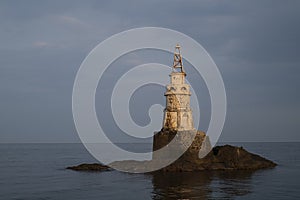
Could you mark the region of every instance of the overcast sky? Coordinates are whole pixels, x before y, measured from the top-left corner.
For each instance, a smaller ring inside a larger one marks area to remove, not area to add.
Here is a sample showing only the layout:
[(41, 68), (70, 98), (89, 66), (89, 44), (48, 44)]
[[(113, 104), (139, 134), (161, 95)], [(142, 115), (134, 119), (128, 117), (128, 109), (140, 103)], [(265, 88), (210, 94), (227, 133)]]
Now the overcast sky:
[[(97, 44), (114, 34), (132, 28), (150, 26), (170, 28), (186, 34), (204, 46), (216, 63), (223, 77), (228, 99), (227, 119), (221, 137), (221, 141), (300, 141), (300, 36), (300, 1), (285, 0), (212, 1), (109, 1), (105, 2), (99, 1), (8, 1), (0, 1), (0, 138), (0, 142), (79, 142), (72, 116), (72, 90), (74, 79), (82, 61)], [(150, 58), (156, 57), (167, 65), (171, 60), (164, 60), (157, 53), (149, 51)], [(136, 53), (134, 59), (140, 60), (147, 59), (147, 53)], [(119, 60), (120, 65), (128, 65), (133, 57), (129, 55), (127, 59)]]

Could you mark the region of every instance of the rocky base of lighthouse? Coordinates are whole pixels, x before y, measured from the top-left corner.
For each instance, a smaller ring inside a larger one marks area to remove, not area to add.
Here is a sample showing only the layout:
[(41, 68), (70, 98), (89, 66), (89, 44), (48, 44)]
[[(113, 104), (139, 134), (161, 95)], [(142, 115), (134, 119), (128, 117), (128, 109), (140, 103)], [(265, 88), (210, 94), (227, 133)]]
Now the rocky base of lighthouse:
[[(191, 162), (200, 157), (201, 158), (208, 154), (211, 149), (211, 145), (208, 136), (204, 132), (195, 130), (183, 131), (178, 131), (163, 129), (154, 135), (153, 144), (153, 154), (152, 159), (155, 160), (166, 159), (162, 157), (156, 153), (156, 151), (168, 145), (168, 151), (164, 157), (169, 158), (174, 154), (174, 152), (182, 150), (185, 154), (182, 154), (178, 160), (182, 160), (191, 161)], [(177, 144), (171, 145), (170, 146), (170, 142), (175, 139)]]
[[(247, 151), (242, 147), (230, 146), (232, 145), (217, 146), (211, 149), (209, 140), (205, 133), (201, 131), (180, 131), (162, 130), (155, 134), (153, 146), (153, 159), (145, 161), (136, 161), (132, 160), (116, 161), (109, 165), (116, 169), (121, 169), (124, 171), (139, 172), (146, 171), (154, 165), (171, 158), (174, 153), (173, 151), (178, 151), (178, 149), (183, 148), (190, 139), (190, 137), (194, 137), (192, 143), (182, 155), (174, 162), (158, 171), (169, 172), (185, 172), (209, 170), (255, 170), (275, 167), (277, 164), (256, 154), (253, 154)], [(96, 171), (95, 168), (100, 168), (98, 171), (102, 171), (113, 170), (109, 167), (101, 164), (85, 164), (66, 168), (79, 171)], [(155, 151), (160, 149), (167, 145), (171, 146), (168, 150), (170, 154), (164, 152), (163, 157), (159, 156)], [(174, 147), (169, 143), (175, 138), (177, 142)]]
[(208, 155), (201, 159), (196, 159), (192, 160), (188, 159), (184, 156), (176, 161), (170, 165), (160, 170), (160, 171), (171, 172), (189, 172), (193, 171), (214, 170), (256, 170), (261, 169), (272, 168), (276, 166), (277, 164), (258, 155), (251, 153), (247, 151), (242, 147), (237, 147), (229, 145), (222, 146), (217, 146), (212, 149)]
[[(182, 156), (174, 162), (166, 167), (162, 168), (161, 171), (190, 171), (213, 170), (232, 170), (236, 169), (241, 170), (253, 170), (276, 167), (275, 163), (262, 157), (258, 155), (253, 154), (247, 151), (242, 147), (237, 147), (229, 145), (219, 146), (212, 148), (208, 137), (205, 133), (201, 131), (197, 131), (196, 135), (192, 144)], [(155, 135), (154, 140), (153, 147), (153, 151), (161, 148), (169, 143), (178, 132), (174, 131), (162, 130)], [(183, 145), (185, 140), (190, 138), (181, 138)], [(160, 159), (155, 157), (155, 151), (153, 154), (153, 159)]]

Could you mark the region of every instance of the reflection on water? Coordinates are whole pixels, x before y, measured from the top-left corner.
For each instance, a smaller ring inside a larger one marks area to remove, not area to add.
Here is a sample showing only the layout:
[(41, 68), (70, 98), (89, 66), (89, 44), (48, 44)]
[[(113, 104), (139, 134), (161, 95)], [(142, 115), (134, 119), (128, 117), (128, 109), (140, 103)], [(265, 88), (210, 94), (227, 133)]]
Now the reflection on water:
[(156, 173), (152, 173), (152, 180), (153, 186), (152, 199), (158, 200), (167, 199), (232, 199), (237, 196), (242, 196), (247, 194), (251, 192), (251, 177), (253, 172), (249, 171), (215, 171), (213, 172), (205, 171), (203, 172), (192, 172)]

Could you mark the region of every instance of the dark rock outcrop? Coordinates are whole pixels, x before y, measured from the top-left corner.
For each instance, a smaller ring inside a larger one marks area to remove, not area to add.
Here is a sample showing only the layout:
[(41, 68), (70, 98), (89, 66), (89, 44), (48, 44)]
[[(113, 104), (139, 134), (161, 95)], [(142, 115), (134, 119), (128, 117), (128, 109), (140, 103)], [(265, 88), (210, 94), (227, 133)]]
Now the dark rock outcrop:
[(212, 149), (204, 158), (200, 159), (195, 159), (191, 161), (190, 159), (186, 159), (182, 157), (170, 165), (160, 170), (162, 171), (190, 171), (213, 170), (256, 170), (261, 169), (272, 168), (276, 166), (277, 164), (258, 155), (251, 153), (247, 151), (242, 147), (237, 147), (229, 145), (222, 146), (217, 146)]
[[(187, 157), (189, 159), (184, 159), (184, 156), (180, 158), (170, 165), (158, 171), (173, 172), (193, 171), (214, 170), (256, 170), (261, 169), (272, 168), (276, 166), (277, 164), (258, 155), (250, 153), (242, 147), (237, 147), (229, 145), (222, 146), (217, 146), (212, 149), (204, 158), (200, 159), (194, 159), (192, 160)], [(122, 166), (123, 169), (127, 169), (129, 171), (140, 171), (147, 170), (147, 166), (151, 165), (151, 161), (133, 161), (128, 160), (124, 161), (118, 161), (111, 164), (114, 167)], [(96, 163), (93, 164), (83, 164), (76, 166), (70, 167), (66, 168), (78, 171), (104, 171), (113, 170), (108, 166)], [(143, 169), (136, 169), (137, 164), (140, 164), (137, 166), (143, 166)]]
[[(241, 147), (237, 147), (229, 145), (217, 146), (211, 149), (211, 145), (208, 137), (204, 132), (200, 131), (185, 131), (185, 132), (165, 130), (162, 130), (154, 136), (153, 150), (161, 149), (163, 146), (170, 145), (170, 141), (175, 137), (179, 138), (176, 147), (177, 149), (185, 145), (186, 141), (189, 141), (191, 136), (195, 136), (191, 144), (187, 150), (174, 162), (166, 167), (162, 168), (161, 171), (190, 171), (213, 170), (253, 170), (276, 167), (275, 163), (260, 156), (255, 154), (250, 153)], [(159, 159), (166, 159), (164, 158), (159, 158), (159, 156), (155, 156), (155, 151), (152, 158), (155, 159), (159, 162)], [(170, 155), (173, 153), (171, 151)]]
[[(169, 159), (172, 163), (158, 171), (184, 172), (210, 170), (255, 170), (275, 167), (277, 164), (258, 155), (250, 153), (242, 147), (237, 147), (229, 145), (217, 146), (211, 149), (211, 147), (209, 139), (204, 132), (195, 130), (187, 131), (178, 131), (162, 130), (155, 134), (153, 145), (153, 156), (152, 160), (142, 161), (127, 160), (121, 161), (115, 161), (108, 166), (96, 163), (92, 164), (83, 164), (76, 166), (66, 168), (79, 171), (107, 171), (113, 169), (111, 168), (132, 172), (139, 172), (152, 171), (162, 164)], [(168, 146), (167, 150), (162, 153), (156, 153), (165, 146)], [(179, 157), (173, 157), (177, 150)], [(179, 153), (184, 148), (184, 153)], [(177, 160), (174, 162), (171, 160)]]
[(81, 165), (67, 167), (66, 169), (69, 169), (77, 171), (108, 171), (112, 169), (108, 166), (97, 163), (89, 164), (83, 163), (85, 164), (79, 164)]

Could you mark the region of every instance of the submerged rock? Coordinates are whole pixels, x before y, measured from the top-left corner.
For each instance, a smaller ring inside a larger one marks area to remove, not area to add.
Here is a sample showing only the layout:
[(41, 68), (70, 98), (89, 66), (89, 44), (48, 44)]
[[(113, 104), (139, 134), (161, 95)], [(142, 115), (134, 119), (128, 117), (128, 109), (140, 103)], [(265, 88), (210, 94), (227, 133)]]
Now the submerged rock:
[(83, 164), (79, 164), (81, 165), (67, 167), (66, 169), (69, 169), (77, 171), (108, 171), (112, 169), (108, 166), (97, 163), (89, 164), (85, 163)]

